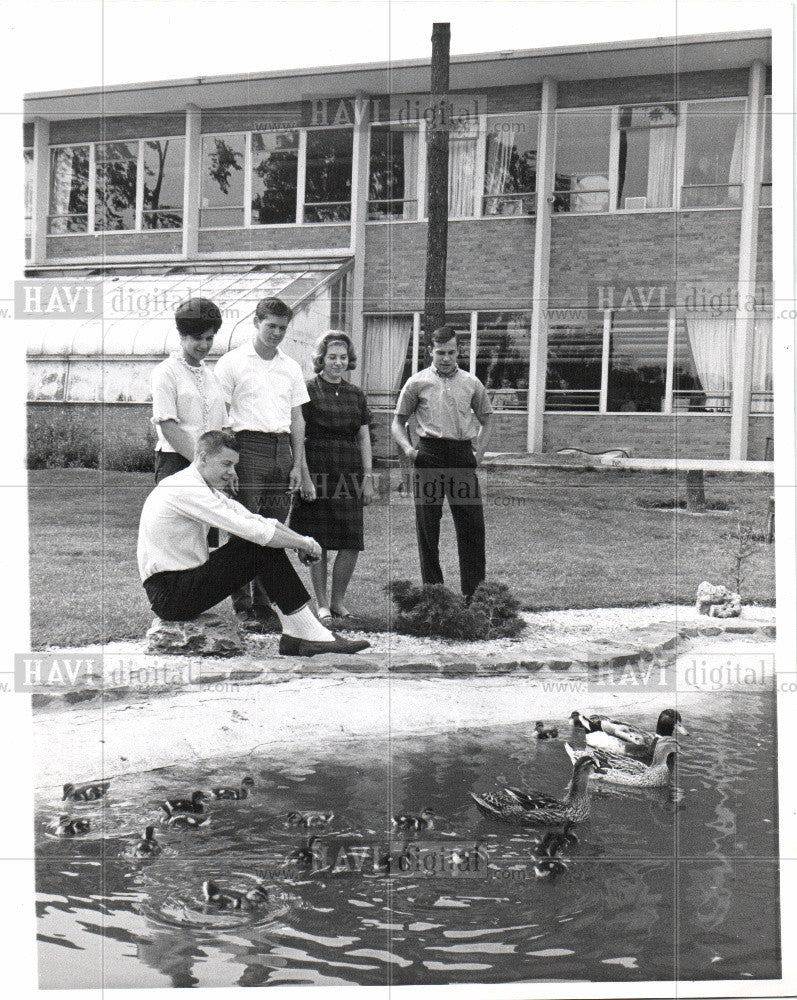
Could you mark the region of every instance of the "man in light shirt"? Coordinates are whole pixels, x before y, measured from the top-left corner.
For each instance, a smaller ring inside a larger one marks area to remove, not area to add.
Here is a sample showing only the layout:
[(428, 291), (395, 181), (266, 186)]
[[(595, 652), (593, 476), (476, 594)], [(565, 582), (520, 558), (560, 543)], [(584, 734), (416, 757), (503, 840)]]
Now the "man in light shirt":
[[(229, 408), (230, 425), (235, 432), (240, 456), (238, 467), (239, 499), (251, 512), (284, 521), (288, 513), (290, 491), (301, 489), (304, 460), (304, 421), (301, 408), (309, 399), (301, 367), (280, 349), (293, 311), (277, 297), (259, 301), (254, 318), (255, 333), (252, 341), (227, 353), (218, 361), (214, 373), (221, 385)], [(255, 579), (250, 592), (249, 586), (233, 594), (233, 604), (241, 627), (260, 632), (268, 617), (269, 603), (266, 593)]]
[[(447, 498), (454, 523), (459, 559), (461, 591), (468, 601), (485, 577), (485, 525), (481, 495), (476, 469), (482, 462), (490, 435), (493, 410), (484, 386), (476, 376), (459, 368), (457, 334), (451, 326), (443, 326), (433, 332), (430, 345), (431, 365), (410, 378), (401, 391), (391, 429), (394, 440), (414, 465), (413, 488), (416, 518), (416, 529), (423, 584), (443, 584), (439, 555), (439, 540), (443, 501)], [(418, 447), (413, 446), (407, 432), (407, 422), (413, 414), (417, 419)]]
[[(283, 549), (295, 548), (303, 561), (315, 561), (322, 552), (315, 539), (297, 534), (274, 519), (261, 517), (221, 492), (233, 483), (238, 455), (234, 434), (227, 430), (206, 432), (197, 441), (195, 459), (188, 467), (162, 480), (145, 501), (140, 520), (137, 555), (140, 577), (154, 612), (164, 620), (190, 620), (222, 601), (234, 591), (255, 578), (271, 598), (283, 629), (278, 651), (282, 654), (308, 656), (324, 652), (355, 653), (369, 646), (367, 641), (347, 641), (326, 629), (310, 611), (309, 596)], [(232, 537), (223, 546), (209, 553), (207, 537), (209, 526), (223, 530)]]

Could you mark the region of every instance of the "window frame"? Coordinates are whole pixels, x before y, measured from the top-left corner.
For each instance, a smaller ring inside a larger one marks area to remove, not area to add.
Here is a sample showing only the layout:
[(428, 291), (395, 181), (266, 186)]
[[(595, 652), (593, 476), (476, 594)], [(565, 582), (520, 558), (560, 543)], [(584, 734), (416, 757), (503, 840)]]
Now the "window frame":
[[(53, 152), (59, 149), (84, 147), (89, 149), (89, 158), (87, 192), (87, 226), (86, 231), (57, 233), (51, 231), (52, 220), (56, 217), (49, 211), (52, 194), (52, 171), (49, 180), (47, 223), (47, 238), (79, 237), (92, 235), (116, 234), (120, 235), (167, 232), (180, 232), (184, 229), (185, 209), (184, 203), (179, 209), (183, 224), (179, 227), (159, 229), (143, 227), (144, 211), (144, 149), (146, 143), (178, 139), (185, 143), (185, 136), (182, 134), (166, 136), (149, 136), (125, 139), (106, 139), (88, 142), (70, 142), (50, 144), (48, 148), (49, 162), (51, 168)], [(137, 166), (135, 216), (135, 229), (96, 229), (96, 216), (97, 147), (110, 145), (114, 143), (137, 144), (136, 162)], [(185, 163), (183, 154), (182, 172), (185, 177)], [(162, 210), (145, 210), (152, 213)], [(67, 218), (70, 216), (57, 216), (57, 218)], [(178, 212), (177, 208), (168, 211)]]
[[(695, 98), (679, 101), (649, 101), (591, 107), (555, 108), (556, 124), (554, 146), (555, 151), (558, 138), (559, 113), (611, 111), (609, 163), (609, 210), (590, 212), (564, 211), (551, 213), (554, 218), (581, 217), (593, 217), (605, 215), (633, 215), (680, 211), (740, 211), (743, 194), (743, 181), (739, 186), (741, 193), (739, 206), (692, 206), (681, 208), (686, 157), (686, 124), (689, 104), (742, 102), (744, 117), (748, 112), (749, 101), (747, 94), (709, 98)], [(677, 109), (677, 123), (674, 127), (676, 131), (676, 154), (673, 184), (673, 204), (669, 207), (624, 208), (617, 207), (619, 180), (620, 108), (647, 107), (658, 103), (675, 105)], [(554, 181), (556, 173), (556, 163), (554, 163)]]
[[(420, 119), (415, 123), (418, 133), (418, 149), (416, 167), (416, 184), (418, 191), (415, 201), (417, 210), (415, 219), (405, 219), (400, 217), (381, 219), (372, 219), (368, 217), (372, 203), (380, 203), (379, 199), (366, 198), (366, 224), (414, 223), (426, 220), (427, 199), (426, 194), (426, 172), (427, 132), (425, 119)], [(367, 157), (368, 167), (368, 185), (370, 189), (370, 177), (373, 128), (408, 124), (395, 118), (387, 121), (370, 121), (368, 129)], [(413, 199), (392, 199), (396, 201), (410, 201)]]

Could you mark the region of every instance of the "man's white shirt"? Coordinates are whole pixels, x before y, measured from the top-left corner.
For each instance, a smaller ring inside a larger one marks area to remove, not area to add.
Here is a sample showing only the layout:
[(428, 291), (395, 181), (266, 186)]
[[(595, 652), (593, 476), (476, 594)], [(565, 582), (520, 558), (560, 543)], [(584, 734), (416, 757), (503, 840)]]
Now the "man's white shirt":
[(309, 401), (304, 377), (298, 363), (278, 349), (274, 358), (267, 362), (257, 354), (252, 341), (223, 355), (216, 364), (214, 373), (220, 383), (229, 407), (230, 423), (234, 431), (248, 430), (266, 433), (289, 433), (291, 428), (291, 410)]
[(192, 569), (205, 563), (209, 555), (207, 535), (210, 526), (261, 545), (266, 545), (272, 540), (278, 521), (252, 513), (241, 504), (208, 485), (193, 464), (173, 475), (164, 478), (147, 497), (142, 510), (139, 529), (137, 553), (139, 571), (142, 581), (159, 572)]

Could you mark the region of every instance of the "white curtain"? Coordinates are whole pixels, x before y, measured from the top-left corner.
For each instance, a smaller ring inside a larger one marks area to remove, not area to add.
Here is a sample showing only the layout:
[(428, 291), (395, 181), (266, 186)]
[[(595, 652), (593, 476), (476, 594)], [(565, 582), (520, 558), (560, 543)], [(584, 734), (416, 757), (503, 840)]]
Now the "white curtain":
[(413, 321), (411, 316), (374, 316), (366, 318), (364, 361), (365, 387), (368, 392), (389, 395), (396, 392), (399, 388), (412, 332)]
[(714, 318), (689, 316), (687, 320), (688, 336), (698, 375), (706, 396), (706, 407), (714, 409), (728, 409), (730, 401), (728, 397), (712, 396), (712, 392), (729, 392), (732, 386), (733, 358), (735, 335), (735, 317)]
[[(752, 393), (763, 392), (771, 393), (773, 388), (772, 353), (772, 320), (768, 318), (755, 320), (754, 329), (753, 352), (751, 387)], [(754, 413), (773, 413), (772, 400), (752, 397), (750, 411)]]
[[(728, 181), (729, 185), (741, 185), (742, 181), (742, 158), (744, 138), (744, 123), (740, 121), (736, 128), (734, 143), (729, 169)], [(728, 201), (732, 204), (741, 204), (741, 187), (731, 188), (728, 191)]]
[(651, 129), (649, 133), (649, 151), (647, 197), (647, 207), (672, 207), (676, 141), (676, 128), (663, 127)]
[(453, 217), (469, 217), (475, 215), (474, 185), (476, 162), (476, 139), (451, 139), (449, 146), (449, 214)]
[(419, 209), (418, 202), (418, 171), (419, 135), (417, 130), (408, 130), (403, 133), (404, 196), (403, 213), (403, 220), (413, 220), (418, 218)]
[[(489, 135), (487, 145), (487, 155), (485, 173), (485, 184), (484, 191), (485, 195), (498, 195), (506, 191), (509, 177), (509, 168), (514, 142), (511, 132), (494, 132)], [(491, 198), (485, 202), (485, 215), (499, 214), (500, 200)]]

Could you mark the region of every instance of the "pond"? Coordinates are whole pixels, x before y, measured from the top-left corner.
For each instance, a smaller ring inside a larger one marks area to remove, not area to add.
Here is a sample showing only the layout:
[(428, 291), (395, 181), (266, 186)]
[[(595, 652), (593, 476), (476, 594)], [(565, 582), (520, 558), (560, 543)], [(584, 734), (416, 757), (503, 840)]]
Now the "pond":
[[(590, 818), (578, 827), (579, 842), (566, 849), (570, 867), (557, 877), (535, 878), (532, 853), (533, 834), (481, 817), (468, 793), (505, 785), (560, 794), (572, 770), (562, 741), (583, 745), (583, 733), (561, 723), (559, 739), (537, 743), (531, 736), (533, 724), (408, 739), (350, 741), (336, 746), (298, 748), (284, 758), (254, 754), (115, 778), (100, 802), (70, 803), (70, 814), (91, 819), (88, 835), (57, 840), (47, 827), (64, 805), (56, 794), (38, 796), (36, 814), (40, 984), (44, 988), (153, 987), (174, 986), (507, 983), (546, 980), (634, 981), (686, 979), (771, 978), (780, 976), (775, 717), (772, 693), (729, 694), (722, 712), (684, 721), (691, 733), (681, 743), (674, 789), (630, 789), (592, 784)], [(176, 830), (160, 823), (159, 799), (221, 785), (238, 785), (245, 774), (256, 783), (246, 800), (210, 802), (210, 822), (198, 829)], [(242, 893), (259, 877), (269, 889), (269, 902), (252, 913), (209, 906), (201, 896), (205, 879)], [(309, 871), (290, 863), (291, 853), (306, 846), (308, 833), (287, 824), (288, 811), (334, 811), (330, 826), (318, 829)], [(436, 813), (433, 830), (391, 835), (390, 818), (394, 813), (420, 813), (425, 807)], [(137, 859), (131, 849), (149, 823), (163, 851), (156, 859)], [(389, 851), (394, 855), (390, 874), (372, 862)], [(648, 727), (650, 718), (627, 720)]]

